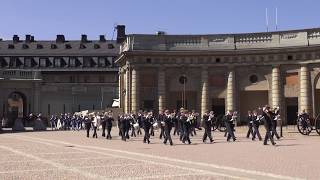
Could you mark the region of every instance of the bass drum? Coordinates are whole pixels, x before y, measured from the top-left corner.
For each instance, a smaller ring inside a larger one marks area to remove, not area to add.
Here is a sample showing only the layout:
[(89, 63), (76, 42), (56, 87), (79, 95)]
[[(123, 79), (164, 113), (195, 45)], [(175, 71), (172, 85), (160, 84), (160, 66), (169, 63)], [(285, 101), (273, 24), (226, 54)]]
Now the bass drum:
[(134, 129), (137, 130), (140, 128), (138, 123), (134, 123), (136, 124), (133, 124)]
[(159, 126), (158, 122), (154, 122), (156, 123), (152, 123), (154, 124), (152, 125), (154, 130), (156, 130), (160, 127)]
[(320, 135), (320, 120), (318, 117), (315, 121), (315, 128), (316, 132)]

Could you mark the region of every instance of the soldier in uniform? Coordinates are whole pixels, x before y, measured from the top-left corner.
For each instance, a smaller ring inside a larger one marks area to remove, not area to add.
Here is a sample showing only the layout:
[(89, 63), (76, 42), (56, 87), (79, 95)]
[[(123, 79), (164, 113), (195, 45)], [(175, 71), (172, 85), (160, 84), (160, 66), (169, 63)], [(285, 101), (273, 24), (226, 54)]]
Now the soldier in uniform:
[(100, 114), (99, 113), (100, 119), (100, 123), (102, 127), (102, 137), (105, 137), (106, 123), (106, 118), (108, 117), (104, 116), (107, 114), (103, 112)]
[(91, 125), (92, 121), (91, 123), (91, 118), (88, 117), (88, 115), (85, 115), (84, 120), (86, 130), (88, 139), (89, 137), (89, 136)]
[(50, 123), (52, 131), (53, 131), (53, 129), (57, 130), (56, 129), (55, 117), (53, 114), (50, 119)]
[(150, 128), (152, 127), (153, 119), (151, 111), (150, 113), (145, 112), (143, 118), (142, 116), (143, 124), (143, 128), (145, 133), (144, 136), (143, 142), (146, 143), (146, 141), (149, 145), (150, 141), (150, 136), (149, 131), (150, 133)]
[(182, 141), (184, 144), (187, 140), (188, 144), (191, 144), (191, 141), (189, 135), (190, 135), (191, 127), (191, 119), (188, 119), (187, 111), (183, 111), (185, 112), (181, 113), (180, 119), (183, 125), (183, 134)]
[(275, 143), (271, 134), (272, 128), (272, 121), (271, 123), (272, 119), (270, 109), (271, 108), (267, 106), (263, 108), (263, 114), (262, 114), (264, 118), (265, 121), (264, 124), (266, 131), (266, 133), (264, 141), (264, 145), (267, 145), (267, 141), (270, 140), (272, 144), (273, 145), (277, 144)]
[(176, 135), (176, 133), (179, 137), (180, 133), (180, 129), (179, 124), (178, 112), (177, 114), (176, 110), (173, 111), (174, 117), (173, 116), (174, 127), (175, 127), (173, 135)]
[(131, 133), (131, 137), (134, 137), (132, 136), (136, 137), (136, 133), (135, 130), (134, 125), (136, 122), (136, 118), (134, 113), (133, 112), (129, 115), (128, 119), (129, 118)]
[(253, 139), (253, 116), (251, 112), (252, 111), (248, 111), (247, 121), (248, 129), (246, 137), (249, 138), (251, 133), (252, 137)]
[(211, 144), (213, 141), (211, 133), (212, 121), (214, 117), (213, 111), (210, 112), (210, 115), (208, 111), (206, 111), (203, 116), (203, 123), (205, 130), (203, 137), (203, 141), (205, 144), (207, 137), (208, 137), (210, 141)]
[(262, 138), (259, 131), (259, 127), (261, 123), (261, 120), (260, 120), (262, 116), (263, 115), (259, 115), (258, 116), (257, 111), (253, 111), (252, 119), (253, 121), (253, 130), (254, 128), (252, 140), (255, 140), (256, 136), (258, 137), (261, 142), (262, 140)]
[(170, 135), (173, 125), (173, 120), (174, 114), (170, 114), (169, 110), (166, 110), (163, 118), (164, 122), (164, 142), (162, 143), (166, 144), (169, 139), (169, 142), (172, 147), (173, 144), (171, 136), (171, 133)]
[(138, 113), (137, 118), (138, 123), (139, 127), (137, 131), (137, 135), (142, 135), (141, 129), (143, 126), (142, 122), (143, 124), (142, 120), (143, 116), (141, 109)]
[(277, 132), (277, 122), (280, 115), (279, 114), (279, 109), (280, 111), (279, 107), (276, 107), (272, 113), (271, 111), (272, 122), (271, 120), (272, 124), (272, 137), (276, 136), (276, 137), (279, 141), (280, 137)]
[(91, 118), (93, 119), (92, 122), (92, 126), (94, 131), (93, 134), (93, 138), (98, 138), (97, 133), (98, 124), (98, 120), (97, 116), (93, 115), (92, 116)]
[(162, 122), (164, 122), (165, 115), (163, 111), (159, 111), (158, 117), (157, 120), (158, 124), (160, 127), (160, 135), (159, 137), (161, 140), (164, 135), (164, 125), (163, 127)]
[(111, 132), (112, 127), (112, 123), (114, 120), (112, 114), (112, 112), (110, 111), (107, 113), (105, 113), (105, 118), (106, 124), (107, 134), (106, 139), (112, 139)]
[(227, 111), (227, 113), (224, 118), (224, 120), (227, 132), (227, 141), (229, 141), (231, 137), (232, 138), (234, 142), (236, 139), (235, 135), (234, 134), (233, 125), (233, 121), (232, 116), (233, 116), (231, 112), (232, 111)]

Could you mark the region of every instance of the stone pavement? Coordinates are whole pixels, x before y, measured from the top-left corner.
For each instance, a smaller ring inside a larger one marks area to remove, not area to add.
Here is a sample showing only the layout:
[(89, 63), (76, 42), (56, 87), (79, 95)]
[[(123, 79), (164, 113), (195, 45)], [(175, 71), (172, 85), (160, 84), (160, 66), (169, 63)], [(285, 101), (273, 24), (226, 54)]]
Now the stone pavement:
[(179, 141), (177, 136), (173, 136), (174, 146), (164, 145), (157, 135), (151, 138), (151, 144), (144, 144), (141, 136), (133, 138), (126, 142), (121, 141), (117, 135), (118, 129), (114, 128), (112, 141), (101, 137), (101, 131), (98, 132), (99, 139), (85, 138), (85, 131), (55, 131), (8, 133), (0, 134), (0, 179), (109, 179), (320, 179), (320, 161), (319, 157), (320, 147), (320, 136), (314, 133), (309, 136), (302, 136), (293, 128), (284, 128), (284, 138), (277, 142), (276, 146), (264, 146), (261, 141), (255, 141), (245, 138), (246, 127), (240, 127), (235, 131), (238, 138), (236, 142), (227, 142), (222, 132), (214, 132), (215, 144), (202, 144), (203, 131), (197, 131), (198, 135), (191, 137), (192, 145), (183, 144)]

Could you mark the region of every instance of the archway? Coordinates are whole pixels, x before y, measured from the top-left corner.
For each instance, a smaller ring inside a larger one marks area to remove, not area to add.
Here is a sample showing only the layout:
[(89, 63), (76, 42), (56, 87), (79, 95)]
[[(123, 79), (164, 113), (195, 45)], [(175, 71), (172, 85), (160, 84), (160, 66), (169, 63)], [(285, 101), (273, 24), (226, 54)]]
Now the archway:
[(8, 105), (6, 106), (8, 107), (7, 112), (8, 122), (6, 126), (8, 127), (12, 127), (14, 124), (15, 119), (20, 118), (24, 119), (22, 118), (26, 117), (26, 97), (23, 93), (19, 92), (13, 92), (9, 94), (7, 102)]

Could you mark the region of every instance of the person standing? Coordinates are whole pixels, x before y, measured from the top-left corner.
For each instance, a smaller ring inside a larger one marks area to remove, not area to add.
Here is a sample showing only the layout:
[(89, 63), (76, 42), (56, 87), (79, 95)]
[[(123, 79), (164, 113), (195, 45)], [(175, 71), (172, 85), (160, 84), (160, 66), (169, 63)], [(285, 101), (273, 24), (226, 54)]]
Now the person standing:
[(264, 140), (264, 145), (267, 145), (267, 141), (270, 140), (272, 144), (272, 145), (276, 145), (276, 143), (275, 143), (271, 134), (272, 130), (272, 121), (271, 123), (272, 119), (270, 109), (271, 108), (267, 106), (263, 108), (263, 116), (265, 121), (264, 124), (266, 132), (266, 134)]
[(261, 123), (261, 118), (263, 118), (263, 116), (262, 115), (258, 115), (256, 111), (253, 111), (252, 119), (253, 121), (253, 135), (252, 140), (254, 141), (256, 137), (256, 135), (259, 139), (259, 141), (262, 141), (262, 138), (259, 131), (259, 127)]
[(144, 136), (143, 142), (146, 143), (146, 141), (149, 145), (150, 141), (150, 127), (151, 129), (153, 119), (152, 118), (152, 114), (150, 113), (145, 112), (143, 118), (142, 117), (143, 123), (143, 128), (145, 133)]
[(163, 122), (164, 120), (164, 142), (162, 143), (166, 144), (169, 139), (169, 142), (172, 147), (173, 144), (171, 136), (171, 132), (173, 125), (173, 120), (174, 114), (170, 114), (169, 110), (166, 110), (165, 112)]
[(231, 111), (227, 111), (227, 113), (224, 118), (224, 120), (226, 128), (227, 137), (227, 141), (231, 141), (230, 140), (232, 137), (233, 141), (237, 141), (236, 140), (233, 129), (233, 113), (232, 115)]
[(184, 144), (187, 140), (188, 144), (191, 144), (190, 136), (191, 126), (191, 120), (188, 116), (187, 111), (184, 111), (183, 114), (182, 112), (180, 117), (182, 124), (183, 122), (183, 134), (182, 141)]
[(106, 139), (110, 139), (111, 140), (112, 138), (111, 133), (112, 127), (112, 123), (114, 120), (113, 115), (112, 117), (112, 112), (110, 111), (107, 113), (105, 113), (105, 118), (106, 124), (107, 134)]
[(211, 129), (212, 125), (212, 121), (214, 117), (213, 111), (210, 112), (210, 114), (206, 111), (203, 116), (203, 123), (205, 131), (203, 137), (203, 139), (202, 139), (205, 144), (207, 138), (209, 138), (211, 144), (213, 141), (213, 139), (211, 133), (212, 127)]
[(246, 137), (249, 138), (251, 133), (252, 137), (253, 139), (253, 116), (251, 111), (248, 111), (247, 122), (248, 129)]
[(85, 115), (84, 120), (86, 130), (87, 134), (87, 138), (89, 138), (90, 131), (92, 122), (91, 123), (91, 119), (92, 118), (88, 117), (88, 115)]
[(165, 117), (165, 115), (163, 111), (159, 111), (159, 114), (157, 120), (158, 125), (160, 128), (160, 135), (159, 137), (161, 140), (164, 135), (164, 128), (163, 124)]
[(102, 137), (105, 137), (106, 123), (106, 117), (104, 112), (100, 113), (99, 113), (101, 128), (102, 126)]
[(93, 122), (92, 120), (93, 132), (94, 130), (93, 134), (93, 138), (98, 138), (97, 133), (98, 121), (97, 116), (92, 115), (94, 116), (92, 116)]

